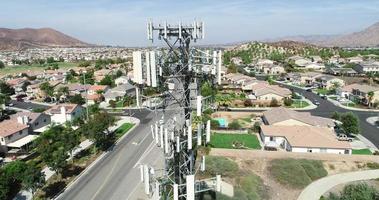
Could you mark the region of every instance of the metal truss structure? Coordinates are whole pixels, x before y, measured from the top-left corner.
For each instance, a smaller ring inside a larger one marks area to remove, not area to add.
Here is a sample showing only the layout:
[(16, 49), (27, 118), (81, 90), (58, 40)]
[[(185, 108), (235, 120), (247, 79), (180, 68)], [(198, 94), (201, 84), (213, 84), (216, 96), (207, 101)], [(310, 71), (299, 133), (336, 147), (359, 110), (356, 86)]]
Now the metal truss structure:
[[(210, 140), (210, 121), (202, 118), (202, 113), (209, 105), (205, 104), (207, 97), (201, 97), (200, 88), (203, 82), (208, 81), (212, 86), (221, 82), (221, 51), (213, 51), (190, 48), (190, 43), (204, 38), (204, 23), (195, 22), (189, 25), (180, 24), (176, 25), (160, 24), (155, 27), (151, 21), (147, 26), (147, 35), (149, 40), (153, 40), (155, 32), (159, 40), (163, 40), (168, 46), (157, 51), (133, 52), (133, 60), (134, 82), (138, 84), (137, 95), (137, 106), (141, 105), (140, 100), (144, 98), (142, 92), (145, 87), (159, 88), (161, 93), (150, 101), (148, 107), (161, 107), (164, 112), (168, 110), (175, 110), (176, 116), (165, 116), (151, 127), (151, 133), (157, 145), (162, 148), (165, 158), (165, 168), (162, 176), (156, 178), (154, 169), (146, 165), (141, 165), (141, 179), (145, 185), (145, 192), (153, 199), (185, 199), (192, 200), (198, 197), (200, 193), (211, 190), (220, 191), (222, 177), (218, 176), (214, 178), (202, 180), (195, 180), (195, 176), (198, 170), (205, 171), (205, 158), (201, 157), (201, 163), (196, 165), (197, 151), (197, 146), (206, 145)], [(161, 97), (162, 103), (158, 105), (154, 102)]]

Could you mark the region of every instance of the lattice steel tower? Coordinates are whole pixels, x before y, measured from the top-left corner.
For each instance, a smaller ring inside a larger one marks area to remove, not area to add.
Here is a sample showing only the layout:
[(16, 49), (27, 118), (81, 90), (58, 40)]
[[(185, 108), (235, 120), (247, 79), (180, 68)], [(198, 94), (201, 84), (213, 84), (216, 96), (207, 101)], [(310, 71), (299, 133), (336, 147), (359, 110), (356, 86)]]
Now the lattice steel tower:
[[(204, 24), (197, 22), (187, 25), (180, 23), (176, 25), (160, 24), (155, 26), (150, 21), (147, 25), (147, 35), (149, 40), (153, 40), (155, 34), (166, 43), (168, 48), (163, 48), (158, 50), (142, 52), (141, 51), (133, 52), (134, 81), (140, 86), (137, 92), (137, 101), (139, 106), (142, 98), (146, 98), (141, 95), (141, 90), (147, 86), (159, 88), (162, 92), (159, 96), (162, 101), (163, 111), (176, 110), (179, 117), (165, 117), (151, 127), (152, 135), (158, 146), (162, 148), (165, 156), (165, 169), (162, 177), (153, 177), (152, 168), (146, 165), (141, 166), (142, 179), (145, 184), (145, 191), (154, 199), (195, 199), (199, 193), (210, 190), (220, 190), (221, 176), (205, 180), (195, 180), (195, 175), (198, 170), (205, 171), (205, 163), (204, 156), (201, 160), (201, 164), (195, 165), (197, 150), (198, 146), (207, 144), (210, 139), (210, 121), (202, 119), (202, 113), (208, 106), (209, 97), (201, 96), (200, 87), (203, 82), (207, 81), (214, 85), (221, 82), (221, 51), (215, 51), (211, 54), (209, 50), (201, 50), (190, 47), (190, 43), (204, 38)], [(158, 107), (157, 96), (146, 100), (148, 107)]]

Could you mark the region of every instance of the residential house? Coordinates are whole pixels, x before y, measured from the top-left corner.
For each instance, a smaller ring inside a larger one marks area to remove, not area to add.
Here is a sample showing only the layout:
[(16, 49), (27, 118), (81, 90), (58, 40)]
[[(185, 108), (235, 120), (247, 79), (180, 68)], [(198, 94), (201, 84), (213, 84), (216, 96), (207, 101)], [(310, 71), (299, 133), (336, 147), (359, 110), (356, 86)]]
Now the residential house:
[(311, 60), (304, 58), (300, 56), (294, 55), (296, 56), (289, 57), (288, 59), (289, 61), (293, 61), (297, 66), (304, 67), (310, 63), (312, 63)]
[(352, 150), (351, 145), (346, 141), (339, 141), (336, 137), (334, 131), (328, 128), (324, 127), (305, 126), (293, 125), (289, 126), (281, 125), (270, 125), (268, 126), (264, 125), (261, 126), (260, 137), (265, 146), (266, 147), (277, 148), (281, 148), (287, 151), (292, 152), (299, 152), (303, 153), (307, 152), (312, 153), (322, 153), (345, 154), (351, 154)]
[(53, 123), (60, 124), (64, 124), (65, 122), (74, 120), (74, 119), (79, 117), (82, 116), (84, 109), (82, 106), (75, 104), (58, 104), (60, 105), (55, 105), (49, 109), (45, 111), (45, 115), (46, 114), (51, 116), (51, 122)]
[(309, 85), (313, 85), (314, 84), (317, 77), (321, 75), (321, 73), (315, 72), (306, 72), (304, 73), (299, 73), (300, 79), (299, 84)]
[(320, 75), (315, 78), (315, 80), (320, 88), (324, 88), (329, 90), (333, 88), (336, 84), (339, 87), (343, 87), (345, 84), (344, 80), (341, 79), (334, 76), (328, 75)]
[(358, 74), (354, 69), (348, 68), (343, 68), (336, 67), (332, 68), (328, 68), (326, 71), (326, 73), (337, 76), (354, 76)]
[(357, 64), (355, 67), (354, 65), (354, 70), (361, 74), (374, 73), (379, 73), (379, 62), (377, 61), (373, 61), (369, 62), (364, 62), (360, 64)]
[(270, 103), (273, 99), (277, 100), (279, 104), (281, 104), (285, 98), (290, 98), (290, 97), (292, 93), (289, 89), (281, 87), (277, 85), (270, 85), (266, 82), (261, 82), (251, 86), (252, 91), (250, 95), (248, 95), (249, 99), (254, 100), (258, 102), (265, 103)]
[(110, 75), (112, 72), (112, 70), (108, 69), (102, 69), (94, 72), (94, 77), (96, 82), (100, 82), (106, 75)]
[(346, 60), (350, 63), (356, 63), (357, 64), (363, 62), (363, 57), (361, 56), (357, 56), (353, 57), (346, 58)]
[(306, 70), (307, 69), (320, 70), (325, 68), (325, 65), (320, 63), (308, 63), (303, 66)]
[(282, 126), (312, 126), (321, 127), (334, 128), (335, 124), (333, 120), (332, 119), (315, 116), (312, 116), (310, 113), (306, 112), (300, 112), (292, 110), (287, 108), (282, 107), (278, 107), (267, 111), (263, 112), (263, 116), (262, 118), (263, 122), (267, 125)]
[(379, 87), (376, 87), (368, 85), (360, 84), (352, 84), (344, 87), (337, 91), (338, 94), (343, 98), (349, 99), (358, 101), (367, 106), (370, 102), (369, 101), (370, 99), (368, 93), (371, 92), (374, 94), (372, 98), (370, 103), (379, 102)]
[(25, 122), (29, 125), (29, 134), (37, 133), (41, 133), (42, 132), (51, 124), (51, 120), (50, 116), (44, 113), (26, 112), (18, 112), (10, 116), (11, 119), (17, 120), (18, 117), (24, 117)]
[(115, 79), (115, 83), (116, 85), (127, 84), (129, 81), (130, 80), (128, 76), (121, 76)]
[(24, 117), (19, 116), (15, 119), (3, 120), (5, 121), (0, 122), (0, 152), (9, 153), (17, 153), (21, 151), (19, 150), (25, 150), (25, 146), (27, 149), (27, 146), (38, 136), (32, 135), (28, 135), (29, 131), (28, 120), (26, 116)]
[(86, 93), (82, 93), (82, 95), (85, 99), (87, 96), (88, 104), (94, 104), (94, 103), (103, 101), (103, 94), (104, 94), (109, 90), (109, 86), (103, 85), (92, 85), (88, 87), (87, 95)]
[(105, 102), (109, 103), (110, 100), (116, 101), (122, 98), (126, 95), (132, 97), (136, 96), (135, 95), (136, 89), (132, 84), (128, 83), (124, 84), (121, 84), (114, 88), (110, 89), (106, 92), (104, 94)]

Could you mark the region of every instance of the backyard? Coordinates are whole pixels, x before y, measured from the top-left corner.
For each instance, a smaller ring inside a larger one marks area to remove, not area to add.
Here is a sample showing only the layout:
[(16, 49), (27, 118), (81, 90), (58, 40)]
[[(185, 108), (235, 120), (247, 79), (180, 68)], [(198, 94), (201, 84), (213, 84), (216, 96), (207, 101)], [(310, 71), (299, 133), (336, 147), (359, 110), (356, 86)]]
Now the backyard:
[(353, 149), (352, 152), (352, 154), (361, 155), (371, 155), (373, 154), (370, 149)]
[(258, 139), (256, 135), (250, 134), (242, 134), (222, 133), (213, 133), (211, 137), (211, 141), (210, 145), (215, 148), (219, 148), (238, 149), (261, 149), (261, 147)]
[(290, 104), (292, 105), (287, 107), (291, 108), (302, 108), (306, 107), (310, 105), (307, 101), (301, 100), (294, 100), (292, 104)]

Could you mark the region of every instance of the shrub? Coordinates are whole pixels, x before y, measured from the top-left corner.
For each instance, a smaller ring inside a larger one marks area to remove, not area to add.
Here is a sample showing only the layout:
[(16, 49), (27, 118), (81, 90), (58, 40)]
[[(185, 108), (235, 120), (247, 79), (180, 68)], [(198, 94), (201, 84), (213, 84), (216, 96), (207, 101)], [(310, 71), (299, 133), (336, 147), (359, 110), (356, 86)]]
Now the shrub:
[(285, 98), (284, 101), (284, 105), (287, 106), (291, 106), (293, 104), (293, 100), (289, 98)]
[(327, 171), (324, 168), (321, 161), (311, 160), (299, 159), (301, 160), (291, 159), (277, 159), (271, 161), (270, 172), (275, 179), (280, 183), (284, 185), (288, 185), (295, 188), (302, 188), (309, 184), (313, 181), (317, 179), (327, 175)]
[(278, 107), (279, 105), (279, 103), (277, 99), (272, 99), (270, 103), (270, 107)]
[(229, 123), (228, 127), (231, 129), (240, 129), (241, 127), (240, 123), (236, 120), (234, 120), (230, 123)]
[(367, 163), (367, 167), (371, 169), (379, 169), (379, 163), (371, 162), (369, 163)]
[(205, 160), (208, 173), (213, 176), (218, 175), (227, 176), (232, 177), (236, 175), (238, 171), (238, 165), (234, 162), (228, 159), (228, 158), (216, 156), (207, 156)]
[(375, 189), (375, 188), (364, 183), (359, 183), (361, 184), (352, 184), (345, 186), (343, 190), (340, 194), (331, 193), (330, 192), (328, 197), (324, 197), (325, 200), (345, 200), (350, 199), (369, 200), (378, 199), (379, 197), (379, 191)]

